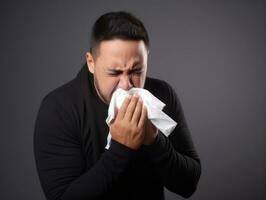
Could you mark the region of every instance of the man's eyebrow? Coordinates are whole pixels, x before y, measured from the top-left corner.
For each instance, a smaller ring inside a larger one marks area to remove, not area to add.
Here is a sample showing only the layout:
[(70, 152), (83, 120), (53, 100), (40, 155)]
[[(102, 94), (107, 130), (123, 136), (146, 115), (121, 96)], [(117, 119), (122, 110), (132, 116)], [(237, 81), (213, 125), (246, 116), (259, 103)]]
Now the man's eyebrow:
[(132, 68), (131, 70), (137, 69), (141, 69), (143, 67), (140, 63), (136, 63)]
[(108, 72), (114, 72), (118, 73), (119, 71), (119, 73), (123, 71), (118, 69), (117, 69), (113, 68), (115, 69), (107, 69)]
[[(122, 70), (117, 67), (111, 66), (106, 68), (108, 69), (106, 70), (111, 71), (124, 71)], [(141, 69), (142, 67), (143, 66), (139, 63), (137, 63), (129, 70)]]

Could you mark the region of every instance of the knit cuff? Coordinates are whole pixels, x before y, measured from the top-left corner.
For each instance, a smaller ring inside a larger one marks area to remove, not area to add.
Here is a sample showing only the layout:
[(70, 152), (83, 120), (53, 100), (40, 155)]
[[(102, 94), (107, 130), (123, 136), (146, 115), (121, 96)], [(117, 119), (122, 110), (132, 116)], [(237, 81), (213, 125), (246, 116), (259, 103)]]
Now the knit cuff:
[(155, 161), (162, 156), (161, 155), (165, 153), (166, 149), (167, 138), (159, 131), (158, 134), (155, 139), (154, 143), (150, 145), (143, 145), (142, 148), (143, 152), (147, 155), (147, 157), (154, 161)]
[(134, 155), (136, 151), (112, 139), (111, 140), (111, 144), (109, 150), (115, 154), (120, 157), (130, 157)]

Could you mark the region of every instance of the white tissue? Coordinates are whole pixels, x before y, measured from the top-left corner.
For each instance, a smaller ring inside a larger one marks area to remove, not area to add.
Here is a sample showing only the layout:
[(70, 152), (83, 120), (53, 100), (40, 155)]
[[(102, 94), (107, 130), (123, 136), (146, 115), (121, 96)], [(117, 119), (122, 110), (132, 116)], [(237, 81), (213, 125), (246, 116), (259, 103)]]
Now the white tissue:
[[(150, 120), (154, 126), (158, 128), (165, 136), (167, 136), (173, 131), (177, 124), (176, 122), (163, 112), (162, 111), (163, 107), (164, 109), (165, 104), (149, 92), (148, 90), (140, 88), (131, 88), (131, 89), (127, 91), (120, 88), (113, 93), (109, 106), (108, 111), (108, 116), (106, 120), (107, 125), (111, 122), (115, 115), (115, 107), (120, 108), (124, 100), (127, 96), (132, 95), (136, 93), (139, 95), (147, 109), (147, 115)], [(107, 144), (105, 148), (109, 150), (111, 139), (111, 135), (109, 132), (107, 139)]]

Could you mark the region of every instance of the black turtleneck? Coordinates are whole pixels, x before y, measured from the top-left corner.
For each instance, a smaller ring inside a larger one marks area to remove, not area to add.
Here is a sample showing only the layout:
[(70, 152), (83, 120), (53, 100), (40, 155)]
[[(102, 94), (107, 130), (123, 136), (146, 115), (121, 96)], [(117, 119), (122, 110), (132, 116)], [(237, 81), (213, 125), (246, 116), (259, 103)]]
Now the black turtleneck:
[(76, 78), (46, 95), (41, 103), (35, 125), (34, 142), (34, 150), (37, 168), (41, 184), (47, 199), (52, 200), (60, 199), (65, 200), (117, 199), (147, 199), (160, 200), (164, 199), (164, 187), (175, 193), (185, 197), (191, 196), (195, 191), (201, 172), (200, 161), (193, 144), (178, 97), (169, 84), (161, 80), (147, 77), (144, 88), (148, 90), (167, 105), (162, 110), (179, 124), (167, 139), (160, 131), (153, 145), (147, 146), (142, 146), (139, 150), (135, 151), (113, 140), (109, 150), (104, 149), (109, 129), (105, 121), (108, 109), (108, 105), (102, 102), (96, 92), (93, 82), (93, 76), (84, 65)]

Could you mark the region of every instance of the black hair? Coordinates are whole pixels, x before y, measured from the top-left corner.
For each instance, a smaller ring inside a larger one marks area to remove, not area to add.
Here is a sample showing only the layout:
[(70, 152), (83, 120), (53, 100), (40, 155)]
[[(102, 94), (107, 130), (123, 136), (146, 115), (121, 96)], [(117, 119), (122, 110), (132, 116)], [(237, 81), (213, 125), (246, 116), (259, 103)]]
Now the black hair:
[(110, 12), (103, 15), (98, 18), (94, 24), (92, 29), (90, 45), (90, 52), (95, 55), (95, 50), (97, 50), (97, 48), (102, 41), (115, 39), (136, 40), (136, 41), (143, 40), (144, 43), (148, 51), (149, 47), (149, 39), (148, 34), (142, 22), (132, 14), (128, 12), (123, 11), (120, 11), (116, 12)]

